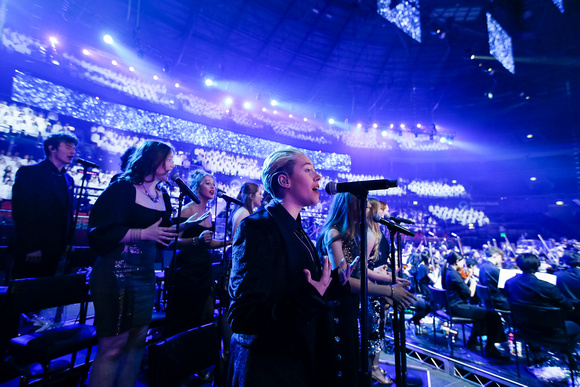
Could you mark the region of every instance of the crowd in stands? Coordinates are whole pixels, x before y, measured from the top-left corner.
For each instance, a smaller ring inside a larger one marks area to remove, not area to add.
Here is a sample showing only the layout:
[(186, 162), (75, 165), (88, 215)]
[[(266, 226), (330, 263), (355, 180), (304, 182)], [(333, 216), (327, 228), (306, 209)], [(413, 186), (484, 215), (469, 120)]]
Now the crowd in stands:
[[(207, 148), (227, 149), (234, 153), (263, 158), (285, 144), (263, 139), (164, 115), (103, 101), (23, 73), (17, 73), (14, 79), (14, 99), (21, 103), (37, 107), (49, 111), (58, 107), (58, 113), (107, 127), (129, 132), (166, 139), (176, 142), (183, 142)], [(345, 172), (349, 172), (351, 160), (349, 155), (333, 153), (303, 150), (320, 169), (324, 169)]]
[(423, 197), (440, 197), (444, 198), (457, 197), (466, 197), (467, 195), (464, 185), (456, 184), (451, 185), (441, 182), (412, 180), (407, 186), (407, 190)]
[(452, 208), (436, 205), (429, 205), (429, 212), (434, 216), (449, 222), (459, 224), (463, 226), (474, 225), (481, 227), (490, 223), (489, 217), (485, 216), (484, 211), (479, 211), (472, 208), (465, 209), (457, 208)]
[[(419, 128), (413, 129), (414, 136), (393, 136), (389, 139), (381, 138), (378, 130), (374, 128), (363, 132), (359, 129), (353, 128), (346, 132), (336, 126), (309, 121), (288, 120), (285, 115), (269, 115), (258, 110), (254, 112), (240, 108), (224, 107), (200, 96), (181, 92), (175, 93), (161, 81), (152, 82), (143, 80), (135, 73), (124, 74), (120, 68), (108, 68), (91, 62), (85, 58), (80, 58), (70, 53), (63, 53), (59, 60), (63, 62), (60, 67), (69, 69), (75, 76), (124, 93), (134, 98), (175, 110), (180, 109), (195, 115), (216, 120), (229, 121), (242, 127), (270, 130), (275, 134), (320, 145), (331, 145), (339, 140), (349, 146), (359, 148), (390, 149), (396, 147), (403, 150), (424, 151), (438, 151), (450, 149), (448, 144), (435, 141), (426, 141), (429, 133), (434, 133), (432, 128)], [(7, 50), (42, 58), (50, 49), (41, 42), (5, 27), (2, 36), (2, 44)]]

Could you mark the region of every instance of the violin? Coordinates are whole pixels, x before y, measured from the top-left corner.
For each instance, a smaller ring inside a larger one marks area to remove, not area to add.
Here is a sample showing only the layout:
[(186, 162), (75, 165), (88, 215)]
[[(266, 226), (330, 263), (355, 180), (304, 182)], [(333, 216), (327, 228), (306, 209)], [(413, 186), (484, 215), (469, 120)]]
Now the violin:
[(470, 270), (465, 267), (458, 267), (458, 269), (457, 269), (461, 276), (464, 280), (470, 277), (471, 275)]

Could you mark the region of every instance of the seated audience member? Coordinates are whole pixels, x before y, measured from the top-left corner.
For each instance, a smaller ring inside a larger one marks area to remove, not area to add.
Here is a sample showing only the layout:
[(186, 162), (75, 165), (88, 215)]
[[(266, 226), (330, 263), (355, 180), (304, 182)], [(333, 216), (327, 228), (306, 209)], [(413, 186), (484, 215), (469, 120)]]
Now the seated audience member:
[(504, 254), (502, 250), (494, 247), (490, 247), (487, 252), (487, 260), (483, 262), (479, 268), (479, 280), (480, 284), (488, 287), (493, 304), (496, 309), (509, 310), (509, 303), (506, 296), (498, 287), (500, 268)]
[[(568, 313), (573, 312), (573, 306), (571, 301), (563, 296), (558, 287), (546, 281), (538, 279), (535, 275), (540, 266), (540, 260), (535, 254), (529, 253), (524, 253), (517, 256), (516, 262), (523, 273), (516, 276), (508, 280), (505, 285), (507, 296), (510, 303), (516, 303), (540, 306), (558, 307)], [(580, 332), (580, 326), (571, 321), (566, 321), (567, 332), (569, 336), (577, 336)], [(549, 334), (549, 332), (542, 332), (542, 334)]]

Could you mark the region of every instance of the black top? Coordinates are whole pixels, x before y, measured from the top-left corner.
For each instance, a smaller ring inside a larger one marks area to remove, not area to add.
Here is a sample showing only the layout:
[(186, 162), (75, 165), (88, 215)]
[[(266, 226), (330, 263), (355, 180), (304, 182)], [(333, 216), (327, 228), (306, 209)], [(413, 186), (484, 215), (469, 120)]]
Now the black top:
[[(169, 195), (163, 194), (166, 210), (160, 211), (141, 206), (135, 202), (136, 190), (133, 184), (126, 180), (116, 180), (100, 196), (92, 209), (89, 220), (89, 246), (102, 256), (112, 252), (118, 247), (129, 229), (134, 228), (144, 229), (156, 222), (160, 218), (164, 218), (160, 225), (168, 228), (171, 224), (170, 219), (172, 211)], [(136, 216), (138, 213), (146, 213), (150, 216)]]
[(460, 304), (466, 304), (471, 296), (471, 292), (469, 288), (461, 276), (459, 272), (451, 267), (448, 267), (446, 271), (445, 282), (443, 286), (447, 291), (450, 309)]

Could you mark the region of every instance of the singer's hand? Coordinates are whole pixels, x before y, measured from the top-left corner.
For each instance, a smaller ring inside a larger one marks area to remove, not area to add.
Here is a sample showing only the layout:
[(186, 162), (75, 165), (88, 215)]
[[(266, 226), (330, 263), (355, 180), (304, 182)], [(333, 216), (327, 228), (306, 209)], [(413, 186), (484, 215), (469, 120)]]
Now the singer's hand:
[(349, 263), (343, 257), (342, 259), (339, 266), (339, 277), (340, 281), (343, 286), (348, 282), (348, 280), (352, 274), (360, 258), (358, 255), (353, 261), (351, 264), (347, 264)]
[(193, 225), (198, 224), (202, 222), (210, 215), (210, 211), (208, 210), (200, 216), (198, 218), (198, 213), (196, 213), (188, 218), (184, 223), (183, 221), (183, 225)]
[(202, 242), (206, 244), (209, 244), (212, 240), (213, 235), (213, 231), (207, 230), (201, 233), (199, 237)]
[(389, 284), (392, 283), (392, 275), (390, 271), (389, 273), (387, 266), (385, 265), (381, 265), (381, 266), (374, 268), (373, 271), (379, 275), (379, 279), (377, 281), (381, 283)]
[(163, 218), (160, 218), (159, 220), (150, 226), (142, 230), (141, 237), (142, 240), (147, 240), (154, 241), (168, 247), (168, 243), (172, 241), (176, 236), (175, 227), (161, 227), (159, 226)]
[(332, 280), (331, 275), (331, 266), (329, 262), (328, 257), (323, 257), (323, 268), (322, 275), (320, 281), (316, 281), (312, 279), (310, 271), (307, 269), (303, 269), (306, 276), (307, 281), (313, 286), (314, 286), (320, 295), (323, 296), (331, 281)]
[(412, 305), (416, 298), (413, 294), (406, 290), (403, 284), (392, 285), (393, 291), (392, 297), (385, 297), (386, 300), (392, 307), (395, 302), (398, 309), (401, 310), (407, 309), (408, 307)]

